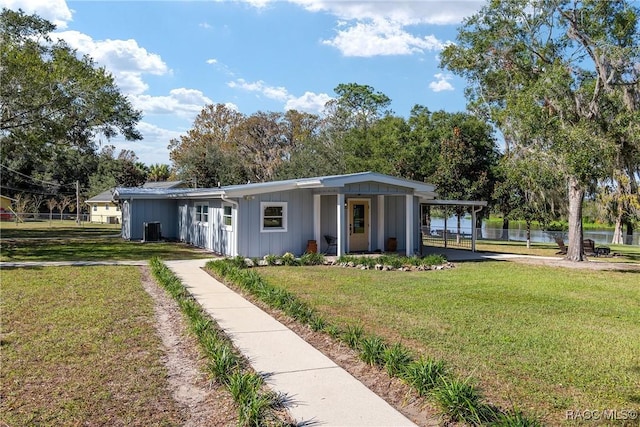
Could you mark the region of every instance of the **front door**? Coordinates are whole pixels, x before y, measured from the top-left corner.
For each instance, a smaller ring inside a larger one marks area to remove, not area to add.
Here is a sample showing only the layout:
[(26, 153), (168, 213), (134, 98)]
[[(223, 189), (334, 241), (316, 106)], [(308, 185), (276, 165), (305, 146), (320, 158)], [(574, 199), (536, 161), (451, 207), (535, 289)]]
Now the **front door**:
[(351, 252), (368, 251), (369, 249), (370, 226), (369, 207), (369, 200), (359, 199), (349, 199), (348, 204), (349, 233), (348, 250)]

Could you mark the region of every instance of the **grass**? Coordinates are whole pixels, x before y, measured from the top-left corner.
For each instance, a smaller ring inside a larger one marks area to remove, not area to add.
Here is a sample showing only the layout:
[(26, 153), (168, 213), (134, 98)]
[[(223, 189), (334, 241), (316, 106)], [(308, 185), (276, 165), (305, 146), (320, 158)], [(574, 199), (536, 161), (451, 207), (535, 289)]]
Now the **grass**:
[(640, 340), (640, 281), (637, 273), (623, 272), (585, 271), (510, 263), (484, 262), (480, 263), (462, 263), (454, 269), (438, 272), (405, 272), (401, 274), (326, 267), (278, 267), (258, 270), (269, 283), (277, 285), (298, 296), (331, 323), (341, 325), (366, 324), (365, 334), (374, 334), (390, 342), (403, 342), (415, 353), (443, 360), (460, 377), (474, 376), (490, 401), (504, 408), (510, 408), (514, 403), (530, 414), (542, 415), (554, 425), (564, 420), (565, 410), (579, 408), (638, 408), (640, 404), (640, 362), (637, 344)]
[(2, 269), (2, 330), (1, 349), (2, 353), (0, 419), (8, 425), (180, 425), (182, 421), (178, 407), (168, 392), (167, 373), (162, 361), (161, 343), (155, 331), (153, 303), (141, 286), (139, 269), (132, 267), (54, 267), (31, 269)]
[(110, 225), (95, 225), (85, 224), (81, 227), (64, 223), (60, 224), (54, 221), (52, 227), (48, 227), (48, 222), (6, 223), (0, 223), (0, 261), (9, 262), (32, 261), (70, 261), (139, 260), (146, 260), (156, 256), (166, 259), (183, 259), (204, 258), (212, 256), (199, 249), (185, 244), (172, 242), (142, 243), (138, 241), (126, 241), (118, 237), (119, 230)]

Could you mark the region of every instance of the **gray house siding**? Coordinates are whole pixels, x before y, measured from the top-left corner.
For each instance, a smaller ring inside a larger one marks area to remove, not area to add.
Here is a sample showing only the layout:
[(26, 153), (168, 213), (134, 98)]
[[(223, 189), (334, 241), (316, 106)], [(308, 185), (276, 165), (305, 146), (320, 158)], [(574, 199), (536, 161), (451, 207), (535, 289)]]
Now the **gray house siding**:
[(411, 194), (411, 189), (381, 183), (371, 182), (363, 182), (361, 183), (357, 183), (345, 185), (343, 193), (349, 196), (362, 195), (366, 194), (371, 195), (398, 195)]
[(399, 251), (406, 249), (406, 226), (405, 228), (406, 221), (405, 198), (404, 196), (400, 197), (393, 196), (393, 197), (386, 196), (384, 199), (385, 207), (385, 225), (384, 229), (385, 235), (385, 245), (388, 238), (393, 238), (394, 236), (397, 240), (397, 248)]
[[(142, 240), (144, 236), (144, 222), (161, 222), (162, 239), (178, 239), (177, 212), (176, 201), (172, 200), (138, 199), (123, 202), (123, 237), (130, 240)], [(125, 216), (128, 222), (125, 234)], [(125, 215), (125, 205), (127, 206)]]
[(321, 232), (320, 242), (317, 242), (319, 251), (324, 253), (327, 249), (328, 245), (324, 236), (329, 235), (335, 237), (337, 236), (337, 195), (321, 195), (321, 224), (320, 228)]
[[(238, 221), (242, 225), (238, 231), (238, 253), (251, 257), (260, 257), (266, 254), (281, 254), (289, 252), (299, 255), (305, 251), (308, 240), (313, 239), (313, 194), (311, 190), (300, 189), (289, 191), (277, 192), (259, 195), (251, 200), (240, 200), (239, 216)], [(287, 230), (283, 232), (267, 232), (261, 231), (261, 202), (287, 202)]]

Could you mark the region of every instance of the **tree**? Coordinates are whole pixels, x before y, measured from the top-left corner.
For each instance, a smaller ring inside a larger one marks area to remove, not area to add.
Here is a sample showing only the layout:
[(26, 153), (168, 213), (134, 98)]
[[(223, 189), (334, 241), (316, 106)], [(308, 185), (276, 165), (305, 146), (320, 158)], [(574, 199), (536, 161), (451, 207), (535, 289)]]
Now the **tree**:
[(169, 145), (170, 155), (178, 178), (193, 180), (197, 186), (206, 186), (213, 187), (219, 184), (226, 185), (245, 183), (248, 179), (242, 160), (237, 153), (235, 142), (232, 135), (237, 126), (245, 119), (244, 115), (222, 104), (206, 105), (196, 118), (192, 127), (186, 134), (177, 139), (171, 140)]
[(470, 84), (467, 92), (471, 108), (484, 111), (514, 144), (532, 148), (531, 153), (545, 151), (558, 160), (566, 181), (569, 206), (569, 248), (567, 259), (577, 261), (585, 259), (582, 244), (582, 205), (586, 191), (607, 174), (617, 149), (609, 124), (637, 116), (637, 103), (624, 103), (628, 98), (636, 99), (639, 69), (634, 68), (640, 57), (637, 32), (638, 10), (626, 1), (615, 2), (554, 0), (544, 1), (509, 0), (492, 1), (479, 12), (465, 21), (459, 31), (455, 45), (448, 46), (442, 54), (442, 64), (450, 70), (467, 78)]
[(170, 166), (166, 164), (153, 164), (149, 167), (148, 176), (148, 180), (152, 182), (164, 181), (168, 180), (171, 174)]
[(360, 172), (368, 170), (370, 166), (363, 160), (372, 158), (373, 154), (372, 150), (373, 138), (370, 134), (371, 127), (382, 118), (391, 114), (388, 108), (391, 102), (391, 98), (380, 92), (376, 92), (371, 86), (354, 83), (339, 84), (334, 90), (338, 97), (328, 102), (325, 107), (325, 112), (327, 119), (327, 133), (335, 143), (339, 145), (342, 152), (345, 157), (346, 172)]
[[(494, 169), (498, 160), (498, 155), (490, 127), (474, 117), (463, 113), (455, 113), (448, 116), (448, 121), (451, 125), (448, 135), (444, 135), (440, 143), (440, 149), (437, 168), (430, 181), (436, 186), (436, 191), (440, 197), (456, 200), (489, 200), (493, 191), (494, 177)], [(465, 212), (463, 207), (457, 206), (454, 211), (457, 217), (458, 235), (460, 235), (460, 229), (461, 217)], [(478, 224), (472, 225), (478, 229)]]
[(538, 157), (526, 156), (513, 149), (508, 155), (503, 156), (500, 160), (501, 179), (494, 188), (494, 198), (499, 199), (504, 214), (507, 218), (517, 220), (524, 220), (526, 225), (526, 234), (527, 248), (530, 248), (532, 223), (535, 221), (545, 225), (555, 218), (557, 213), (555, 208), (562, 189), (561, 179), (554, 164), (554, 159), (547, 158), (546, 153), (540, 153)]
[(61, 220), (64, 212), (67, 208), (75, 204), (75, 200), (72, 196), (68, 195), (64, 195), (59, 199), (58, 204), (58, 208), (60, 212), (61, 216)]
[(55, 208), (58, 207), (58, 203), (56, 199), (55, 198), (51, 198), (47, 200), (47, 206), (49, 210), (49, 221), (51, 224), (52, 220), (52, 213)]
[(127, 98), (119, 93), (112, 76), (103, 68), (97, 68), (90, 57), (78, 57), (77, 52), (60, 41), (53, 42), (48, 34), (56, 28), (53, 24), (35, 15), (3, 9), (0, 18), (0, 63), (2, 67), (2, 84), (0, 88), (0, 153), (3, 160), (28, 156), (35, 161), (47, 158), (53, 146), (60, 145), (82, 150), (95, 146), (94, 137), (99, 134), (108, 139), (120, 133), (128, 140), (142, 139), (135, 127), (142, 114), (133, 108)]

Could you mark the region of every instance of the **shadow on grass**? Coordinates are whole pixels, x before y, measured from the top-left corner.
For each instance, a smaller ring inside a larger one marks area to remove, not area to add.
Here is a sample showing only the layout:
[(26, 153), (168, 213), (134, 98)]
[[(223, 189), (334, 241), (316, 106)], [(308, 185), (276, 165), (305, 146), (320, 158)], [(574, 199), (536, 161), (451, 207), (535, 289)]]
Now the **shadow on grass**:
[(1, 261), (92, 261), (116, 260), (123, 261), (146, 260), (154, 257), (165, 259), (187, 259), (212, 257), (212, 254), (186, 244), (170, 242), (146, 243), (126, 241), (112, 238), (88, 238), (64, 239), (30, 240), (12, 239), (2, 239), (2, 252), (0, 256)]

